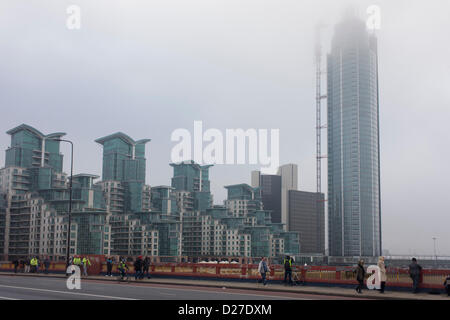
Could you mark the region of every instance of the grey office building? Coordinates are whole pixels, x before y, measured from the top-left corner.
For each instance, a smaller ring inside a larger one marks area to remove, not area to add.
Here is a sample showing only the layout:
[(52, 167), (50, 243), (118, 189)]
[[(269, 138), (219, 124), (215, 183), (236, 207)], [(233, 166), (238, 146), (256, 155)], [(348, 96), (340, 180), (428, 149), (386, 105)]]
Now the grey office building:
[(288, 192), (289, 196), (289, 231), (299, 232), (300, 236), (300, 254), (325, 254), (325, 201), (324, 203), (325, 198), (324, 194), (291, 190)]
[(329, 252), (330, 256), (377, 256), (381, 254), (380, 175), (378, 73), (377, 40), (373, 34), (369, 34), (364, 21), (348, 15), (336, 26), (330, 53), (327, 58), (328, 88), (328, 194)]
[(290, 190), (298, 190), (298, 166), (294, 164), (288, 164), (286, 165), (280, 166), (278, 170), (277, 175), (281, 176), (281, 198), (282, 196), (281, 203), (281, 222), (286, 225), (286, 230), (290, 230), (289, 221), (289, 200), (288, 196)]
[(261, 191), (261, 196), (263, 204), (264, 210), (272, 211), (271, 212), (272, 223), (282, 223), (282, 177), (279, 175), (263, 175), (258, 171), (254, 171), (252, 174), (252, 187), (260, 187)]

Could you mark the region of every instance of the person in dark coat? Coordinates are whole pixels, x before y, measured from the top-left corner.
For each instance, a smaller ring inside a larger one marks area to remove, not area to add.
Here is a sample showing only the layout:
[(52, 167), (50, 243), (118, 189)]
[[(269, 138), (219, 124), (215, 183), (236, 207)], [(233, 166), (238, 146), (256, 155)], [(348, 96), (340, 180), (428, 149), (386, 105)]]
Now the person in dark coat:
[(444, 284), (444, 286), (449, 297), (450, 295), (450, 276), (448, 276), (445, 281)]
[(284, 277), (284, 281), (285, 285), (293, 285), (292, 276), (292, 259), (290, 256), (286, 256), (283, 263), (284, 263), (285, 272)]
[(417, 293), (420, 280), (420, 277), (422, 268), (417, 262), (416, 258), (414, 258), (413, 257), (412, 262), (409, 267), (409, 274), (413, 281), (413, 293)]
[(25, 268), (24, 272), (27, 273), (31, 272), (30, 271), (30, 259), (28, 256), (25, 261)]
[(358, 285), (356, 288), (356, 292), (360, 294), (362, 293), (362, 289), (364, 285), (364, 281), (366, 272), (364, 268), (364, 262), (365, 261), (361, 260), (358, 262), (358, 266), (357, 266), (355, 271), (356, 275), (356, 280), (358, 281)]
[(142, 256), (139, 256), (134, 263), (135, 273), (135, 279), (142, 279), (143, 277), (142, 269), (143, 267), (143, 263)]
[(22, 273), (25, 272), (25, 261), (24, 259), (20, 259), (19, 262), (19, 267)]
[(44, 261), (44, 273), (47, 274), (48, 274), (49, 269), (50, 265), (50, 260), (47, 256)]
[(150, 259), (147, 255), (147, 258), (146, 256), (143, 262), (143, 276), (146, 275), (149, 280), (151, 277), (149, 271), (150, 266), (151, 262), (150, 263)]
[(14, 268), (14, 273), (17, 273), (17, 271), (19, 264), (19, 262), (16, 258), (13, 262)]
[(112, 278), (112, 271), (113, 265), (113, 261), (111, 257), (109, 257), (106, 261), (107, 267), (107, 271), (106, 276), (111, 276)]

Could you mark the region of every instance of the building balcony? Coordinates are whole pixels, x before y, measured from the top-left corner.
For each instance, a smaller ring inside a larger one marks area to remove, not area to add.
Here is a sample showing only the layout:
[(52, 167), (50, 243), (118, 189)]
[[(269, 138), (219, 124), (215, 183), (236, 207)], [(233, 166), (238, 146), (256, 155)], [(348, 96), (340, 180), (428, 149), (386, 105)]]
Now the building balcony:
[(16, 178), (15, 180), (14, 178), (12, 182), (14, 183), (27, 184), (31, 184), (31, 182), (25, 179), (18, 179)]
[(29, 177), (31, 176), (27, 173), (23, 172), (17, 172), (12, 174), (14, 175), (12, 176), (25, 177)]

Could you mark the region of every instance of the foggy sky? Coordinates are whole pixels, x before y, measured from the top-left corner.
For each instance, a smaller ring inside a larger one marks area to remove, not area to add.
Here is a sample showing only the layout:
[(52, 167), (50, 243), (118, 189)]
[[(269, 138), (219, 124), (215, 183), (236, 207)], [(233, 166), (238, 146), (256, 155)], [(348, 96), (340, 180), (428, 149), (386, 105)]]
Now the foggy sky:
[[(5, 0), (0, 3), (0, 149), (5, 151), (11, 143), (6, 131), (25, 122), (44, 133), (67, 132), (66, 138), (75, 142), (74, 169), (76, 173), (101, 174), (102, 148), (93, 140), (121, 130), (135, 139), (151, 138), (147, 148), (147, 183), (153, 186), (171, 184), (170, 152), (175, 143), (170, 141), (171, 132), (180, 127), (193, 131), (194, 120), (201, 120), (205, 129), (280, 129), (280, 163), (298, 163), (300, 190), (315, 191), (315, 96), (314, 29), (319, 21), (327, 25), (323, 35), (324, 52), (328, 51), (333, 30), (348, 2), (335, 0), (222, 0), (203, 0), (43, 1)], [(416, 0), (374, 1), (360, 0), (356, 2), (363, 18), (368, 5), (379, 5), (381, 9), (381, 30), (377, 31), (379, 56), (381, 167), (381, 206), (383, 247), (392, 253), (433, 254), (433, 236), (437, 237), (438, 254), (450, 255), (449, 169), (450, 121), (450, 3), (446, 0), (420, 1)], [(223, 166), (211, 168), (210, 177), (215, 203), (221, 204), (227, 194), (223, 186), (238, 183), (250, 183), (250, 172), (259, 166)], [(81, 7), (81, 30), (68, 30), (66, 9), (71, 3)], [(62, 145), (66, 171), (69, 166), (69, 146)], [(323, 160), (323, 191), (326, 191), (326, 160)], [(4, 151), (0, 155), (0, 167), (4, 166)], [(322, 152), (326, 154), (326, 130)], [(324, 103), (322, 116), (326, 120), (326, 107)]]

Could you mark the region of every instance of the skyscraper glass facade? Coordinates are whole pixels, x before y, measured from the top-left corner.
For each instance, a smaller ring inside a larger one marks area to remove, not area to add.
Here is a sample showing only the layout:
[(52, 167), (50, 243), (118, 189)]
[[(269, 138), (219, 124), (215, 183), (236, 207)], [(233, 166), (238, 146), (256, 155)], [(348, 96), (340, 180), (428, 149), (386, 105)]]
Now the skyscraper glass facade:
[(375, 36), (368, 33), (364, 22), (352, 16), (348, 16), (336, 26), (331, 48), (331, 52), (328, 56), (328, 164), (329, 252), (331, 256), (376, 256), (381, 254), (380, 196), (379, 135), (378, 67), (377, 62), (377, 40)]

